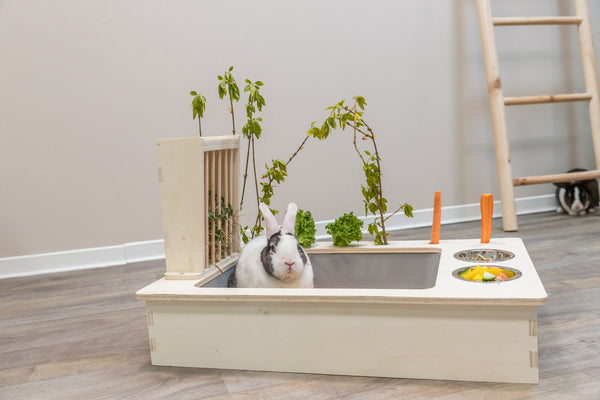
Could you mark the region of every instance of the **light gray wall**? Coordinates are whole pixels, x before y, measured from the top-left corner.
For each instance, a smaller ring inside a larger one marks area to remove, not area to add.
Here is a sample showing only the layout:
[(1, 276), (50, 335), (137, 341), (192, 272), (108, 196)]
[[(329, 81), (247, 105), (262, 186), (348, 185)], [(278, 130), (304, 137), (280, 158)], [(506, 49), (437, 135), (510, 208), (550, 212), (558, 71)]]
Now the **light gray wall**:
[[(153, 138), (196, 135), (196, 123), (191, 117), (189, 90), (202, 90), (208, 100), (204, 129), (211, 134), (227, 134), (230, 130), (226, 104), (218, 100), (215, 77), (232, 64), (238, 81), (262, 79), (267, 106), (263, 114), (265, 131), (258, 150), (259, 171), (270, 158), (287, 158), (303, 138), (311, 122), (324, 120), (324, 108), (342, 99), (362, 94), (368, 101), (366, 117), (375, 130), (382, 151), (385, 194), (392, 204), (409, 202), (417, 209), (431, 208), (434, 190), (442, 190), (445, 206), (477, 202), (481, 193), (491, 192), (499, 199), (489, 108), (475, 6), (472, 0), (275, 1), (59, 0), (0, 0), (0, 161), (0, 257), (101, 246), (162, 238)], [(574, 166), (594, 168), (586, 103), (522, 107), (507, 112), (515, 177), (560, 172)], [(505, 95), (584, 92), (575, 28), (519, 27), (496, 29)], [(334, 218), (351, 209), (361, 213), (361, 167), (352, 150), (349, 132), (336, 132), (325, 143), (312, 140), (289, 168), (289, 180), (277, 190), (275, 206), (280, 207), (292, 200), (312, 211), (317, 220)], [(499, 16), (573, 14), (568, 0), (494, 0), (494, 13)], [(589, 2), (596, 44), (600, 43), (600, 3)], [(516, 189), (517, 197), (553, 193), (552, 185)], [(241, 117), (244, 108), (241, 102), (235, 109)]]

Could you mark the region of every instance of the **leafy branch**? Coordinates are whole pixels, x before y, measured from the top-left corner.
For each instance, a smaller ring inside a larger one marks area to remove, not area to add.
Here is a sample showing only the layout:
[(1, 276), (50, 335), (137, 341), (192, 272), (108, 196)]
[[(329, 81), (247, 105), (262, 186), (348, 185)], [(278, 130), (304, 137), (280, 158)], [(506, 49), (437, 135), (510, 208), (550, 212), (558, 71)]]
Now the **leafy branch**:
[(258, 180), (256, 172), (255, 145), (255, 140), (260, 138), (262, 131), (262, 125), (261, 127), (262, 118), (253, 116), (257, 111), (261, 111), (266, 104), (264, 98), (260, 92), (260, 88), (264, 85), (262, 81), (253, 82), (247, 79), (245, 79), (246, 85), (243, 91), (248, 93), (248, 102), (246, 106), (246, 112), (247, 122), (242, 128), (243, 135), (248, 141), (243, 180), (243, 186), (240, 204), (240, 211), (242, 210), (244, 201), (247, 180), (250, 155), (252, 149), (252, 158), (256, 195), (258, 200)]
[(234, 112), (233, 101), (239, 101), (240, 95), (239, 89), (235, 80), (231, 72), (234, 68), (232, 65), (224, 74), (223, 76), (219, 75), (217, 78), (219, 81), (218, 90), (219, 98), (222, 99), (227, 95), (229, 95), (230, 102), (230, 106), (229, 110), (231, 114), (233, 127), (232, 134), (235, 135), (235, 117)]
[[(270, 206), (272, 198), (274, 194), (274, 190), (273, 183), (281, 184), (287, 176), (287, 168), (288, 166), (304, 147), (310, 136), (307, 135), (296, 150), (290, 156), (286, 162), (280, 159), (275, 159), (271, 161), (272, 165), (265, 164), (266, 171), (261, 178), (262, 180), (260, 184), (261, 188), (260, 193), (258, 197), (258, 201)], [(262, 215), (259, 211), (254, 224), (250, 230), (251, 235), (250, 238), (254, 238), (262, 232)], [(273, 214), (277, 214), (278, 210), (272, 209)], [(242, 234), (243, 238), (248, 236)], [(249, 229), (246, 226), (243, 230)]]
[[(329, 133), (339, 127), (344, 131), (347, 127), (352, 129), (354, 148), (362, 163), (365, 177), (365, 184), (361, 186), (366, 216), (370, 213), (375, 216), (374, 221), (368, 225), (369, 234), (374, 235), (374, 244), (387, 244), (387, 238), (389, 234), (386, 230), (385, 223), (391, 216), (402, 210), (407, 217), (412, 217), (413, 207), (406, 203), (397, 208), (394, 212), (386, 217), (383, 216), (387, 211), (388, 200), (383, 196), (381, 165), (381, 159), (375, 138), (376, 137), (372, 129), (363, 118), (366, 104), (366, 100), (361, 96), (355, 96), (352, 107), (347, 106), (343, 100), (334, 105), (327, 108), (331, 113), (319, 127), (314, 121), (309, 130), (309, 134), (322, 139), (328, 137)], [(372, 152), (367, 150), (360, 151), (357, 141), (357, 137), (362, 141), (370, 141), (372, 145)]]

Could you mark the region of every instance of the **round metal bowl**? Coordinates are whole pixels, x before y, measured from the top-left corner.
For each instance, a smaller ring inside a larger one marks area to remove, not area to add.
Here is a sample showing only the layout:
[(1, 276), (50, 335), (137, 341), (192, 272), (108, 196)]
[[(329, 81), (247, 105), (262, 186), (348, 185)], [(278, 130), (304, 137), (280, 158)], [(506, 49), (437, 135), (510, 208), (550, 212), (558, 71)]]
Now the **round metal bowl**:
[(455, 258), (462, 261), (473, 262), (499, 262), (506, 261), (512, 259), (515, 255), (512, 253), (504, 250), (490, 249), (472, 249), (460, 251), (454, 254)]
[(471, 265), (473, 266), (462, 267), (455, 270), (452, 273), (453, 276), (458, 279), (464, 281), (476, 283), (486, 283), (484, 284), (493, 283), (498, 283), (505, 282), (517, 279), (521, 277), (522, 275), (521, 271), (513, 268), (503, 266), (493, 265), (485, 265), (488, 267), (496, 267), (504, 270), (508, 270), (514, 273), (514, 276), (510, 278), (502, 280), (482, 281), (476, 281), (465, 279), (458, 274), (467, 269), (476, 267), (476, 265)]

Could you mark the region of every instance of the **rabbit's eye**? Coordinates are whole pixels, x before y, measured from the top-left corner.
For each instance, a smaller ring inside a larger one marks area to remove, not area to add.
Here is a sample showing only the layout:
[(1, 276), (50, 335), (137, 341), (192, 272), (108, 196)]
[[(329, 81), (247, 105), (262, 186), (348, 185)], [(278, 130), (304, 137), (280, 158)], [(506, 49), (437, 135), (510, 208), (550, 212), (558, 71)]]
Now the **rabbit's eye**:
[(269, 250), (271, 253), (275, 253), (275, 246), (271, 244), (270, 246), (269, 244)]

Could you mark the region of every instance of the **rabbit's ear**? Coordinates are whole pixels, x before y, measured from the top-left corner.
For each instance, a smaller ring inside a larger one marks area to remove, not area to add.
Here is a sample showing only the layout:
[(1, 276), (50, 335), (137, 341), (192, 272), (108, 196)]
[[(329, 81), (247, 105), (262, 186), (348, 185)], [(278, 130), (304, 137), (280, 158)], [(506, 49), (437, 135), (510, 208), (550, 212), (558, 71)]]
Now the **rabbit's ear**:
[(270, 238), (273, 234), (278, 233), (280, 229), (277, 221), (267, 205), (262, 202), (259, 207), (263, 215), (265, 222), (266, 232), (267, 238)]
[(295, 229), (295, 224), (296, 216), (298, 209), (296, 204), (292, 202), (293, 203), (289, 203), (288, 208), (283, 221), (282, 228), (283, 229), (291, 233), (294, 233)]

